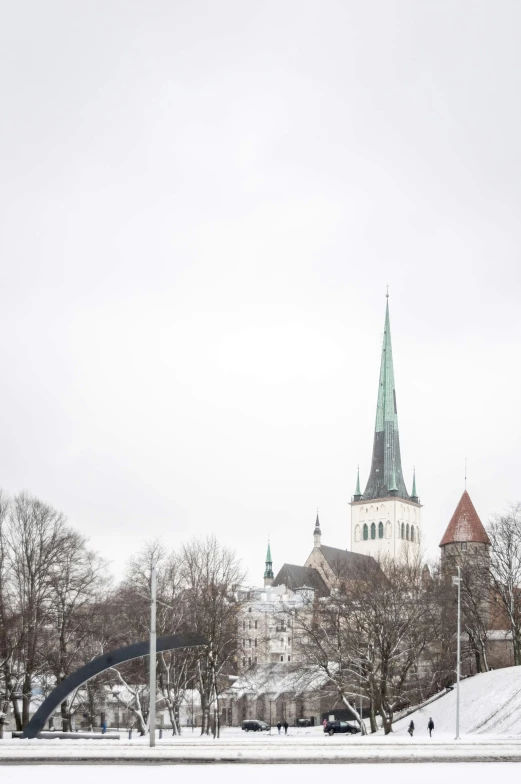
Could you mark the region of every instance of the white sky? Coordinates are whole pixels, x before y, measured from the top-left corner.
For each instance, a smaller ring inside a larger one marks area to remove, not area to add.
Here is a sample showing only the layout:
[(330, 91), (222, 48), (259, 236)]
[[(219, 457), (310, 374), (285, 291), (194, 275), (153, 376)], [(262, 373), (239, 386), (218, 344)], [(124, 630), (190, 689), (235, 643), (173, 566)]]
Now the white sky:
[(121, 1), (3, 2), (0, 30), (1, 149), (1, 416), (0, 485), (10, 492), (26, 488), (64, 511), (120, 573), (126, 560), (148, 537), (161, 536), (168, 545), (212, 532), (239, 552), (253, 579), (260, 581), (269, 531), (276, 570), (285, 561), (301, 564), (311, 549), (314, 519), (318, 505), (325, 544), (349, 546), (349, 506), (358, 462), (364, 484), (370, 465), (387, 282), (391, 288), (391, 318), (403, 465), (409, 490), (415, 464), (430, 552), (434, 552), (463, 489), (464, 457), (468, 456), (468, 489), (483, 520), (518, 498), (521, 410), (519, 403), (521, 184), (521, 4), (504, 0), (400, 0), (319, 0)]

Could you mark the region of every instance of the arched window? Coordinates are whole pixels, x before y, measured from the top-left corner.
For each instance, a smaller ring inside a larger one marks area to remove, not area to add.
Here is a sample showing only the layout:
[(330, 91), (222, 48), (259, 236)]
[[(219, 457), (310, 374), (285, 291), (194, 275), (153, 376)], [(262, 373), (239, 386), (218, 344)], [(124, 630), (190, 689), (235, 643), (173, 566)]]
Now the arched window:
[(360, 527), (358, 524), (355, 529), (355, 541), (360, 541)]
[(363, 538), (364, 540), (368, 540), (368, 525), (366, 524), (364, 524), (363, 529)]
[(416, 541), (415, 540), (414, 535), (415, 537), (414, 530), (414, 525), (411, 525), (410, 536), (412, 542)]
[(378, 538), (383, 539), (384, 537), (384, 529), (383, 522), (380, 521), (379, 523), (378, 530)]
[(373, 541), (376, 537), (376, 526), (374, 522), (372, 523), (371, 524), (371, 539), (373, 539)]
[(390, 521), (387, 521), (386, 526), (386, 538), (390, 539), (392, 535), (392, 529)]
[(409, 540), (410, 536), (409, 525), (407, 522), (406, 529), (406, 539)]
[(404, 539), (405, 537), (405, 526), (403, 522), (401, 525), (401, 538)]

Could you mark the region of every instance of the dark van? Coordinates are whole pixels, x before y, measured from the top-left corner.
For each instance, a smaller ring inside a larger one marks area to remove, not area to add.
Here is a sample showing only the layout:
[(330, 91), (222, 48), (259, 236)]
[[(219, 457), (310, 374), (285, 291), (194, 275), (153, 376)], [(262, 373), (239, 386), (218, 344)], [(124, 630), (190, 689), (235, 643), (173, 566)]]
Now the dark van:
[(358, 726), (348, 722), (340, 721), (328, 721), (324, 726), (324, 732), (331, 736), (337, 733), (344, 733), (355, 734), (359, 732), (360, 730)]
[(258, 720), (246, 720), (242, 722), (242, 730), (247, 731), (270, 731), (270, 725), (264, 721)]

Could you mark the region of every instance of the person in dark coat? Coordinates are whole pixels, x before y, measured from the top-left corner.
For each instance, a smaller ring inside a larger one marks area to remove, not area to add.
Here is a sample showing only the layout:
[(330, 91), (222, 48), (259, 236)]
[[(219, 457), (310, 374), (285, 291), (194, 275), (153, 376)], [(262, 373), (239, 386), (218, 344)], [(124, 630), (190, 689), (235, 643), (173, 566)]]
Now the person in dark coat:
[(279, 735), (281, 730), (282, 725), (280, 721), (279, 721), (276, 726), (277, 726), (278, 732)]
[(428, 727), (430, 737), (432, 737), (432, 732), (434, 728), (434, 723), (432, 717), (429, 718)]
[(412, 738), (413, 736), (414, 730), (415, 728), (414, 723), (411, 719), (411, 721), (408, 728), (408, 733), (409, 733)]
[(105, 719), (102, 723), (101, 728), (102, 734), (105, 734), (107, 729), (107, 724)]
[(287, 722), (288, 721), (284, 721), (283, 727), (284, 726), (285, 733), (287, 736), (288, 726), (289, 726)]

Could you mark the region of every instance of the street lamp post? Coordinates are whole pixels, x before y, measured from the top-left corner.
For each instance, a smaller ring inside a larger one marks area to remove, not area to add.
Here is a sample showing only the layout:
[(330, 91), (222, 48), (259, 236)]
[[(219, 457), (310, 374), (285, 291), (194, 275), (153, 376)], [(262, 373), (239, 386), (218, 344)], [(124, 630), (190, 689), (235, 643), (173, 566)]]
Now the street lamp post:
[(456, 675), (457, 679), (456, 702), (456, 739), (460, 739), (460, 666), (461, 654), (460, 650), (461, 636), (461, 573), (460, 566), (457, 566), (458, 575), (452, 577), (452, 583), (458, 587), (457, 614), (457, 662)]
[(150, 747), (155, 747), (156, 705), (156, 563), (152, 560), (151, 569), (151, 590), (150, 603), (151, 607), (150, 618), (150, 633), (149, 678), (149, 704), (150, 742)]

